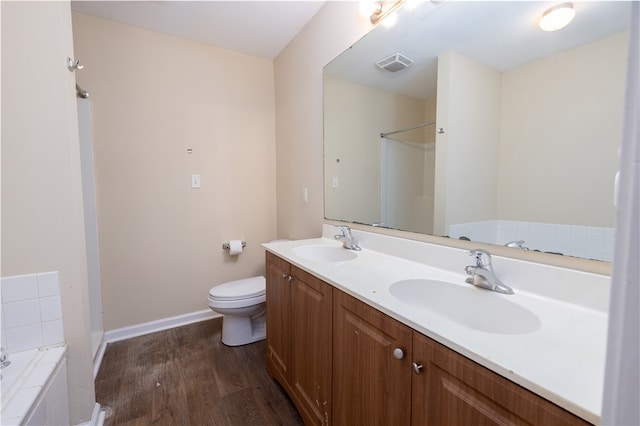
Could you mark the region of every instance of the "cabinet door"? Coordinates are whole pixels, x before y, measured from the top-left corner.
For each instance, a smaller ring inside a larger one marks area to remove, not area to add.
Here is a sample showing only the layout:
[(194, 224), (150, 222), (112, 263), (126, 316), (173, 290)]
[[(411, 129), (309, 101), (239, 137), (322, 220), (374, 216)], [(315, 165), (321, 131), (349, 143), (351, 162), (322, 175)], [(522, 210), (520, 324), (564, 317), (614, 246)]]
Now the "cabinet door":
[[(410, 424), (411, 396), (411, 359), (412, 331), (408, 327), (341, 291), (334, 290), (334, 361), (333, 410), (334, 424), (341, 426), (359, 426), (390, 425), (401, 426)], [(405, 354), (401, 360), (394, 356), (394, 349), (400, 349)]]
[(269, 374), (277, 380), (290, 394), (291, 346), (291, 295), (290, 268), (289, 263), (268, 252), (266, 252), (266, 297), (267, 367)]
[(328, 284), (298, 268), (292, 265), (292, 308), (293, 312), (292, 323), (292, 383), (294, 390), (294, 397), (297, 401), (297, 405), (306, 425), (329, 425), (331, 417), (332, 363), (332, 287)]
[(472, 425), (476, 426), (491, 425), (584, 425), (588, 423), (531, 392), (417, 332), (414, 332), (413, 355), (415, 362), (423, 366), (419, 374), (414, 374), (412, 382), (412, 422), (413, 426), (424, 425)]

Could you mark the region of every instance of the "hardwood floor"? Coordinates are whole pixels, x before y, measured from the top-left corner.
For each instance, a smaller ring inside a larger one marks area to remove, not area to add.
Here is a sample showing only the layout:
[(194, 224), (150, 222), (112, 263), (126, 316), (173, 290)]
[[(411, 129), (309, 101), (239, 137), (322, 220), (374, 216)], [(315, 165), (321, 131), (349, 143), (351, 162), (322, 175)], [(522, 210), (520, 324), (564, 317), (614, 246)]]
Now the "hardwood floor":
[(222, 425), (226, 426), (259, 425), (303, 425), (302, 420), (288, 397), (277, 383), (266, 372), (265, 341), (238, 347), (227, 347), (220, 341), (222, 318), (210, 320), (113, 343), (108, 345), (95, 383), (97, 401), (108, 408), (105, 425)]

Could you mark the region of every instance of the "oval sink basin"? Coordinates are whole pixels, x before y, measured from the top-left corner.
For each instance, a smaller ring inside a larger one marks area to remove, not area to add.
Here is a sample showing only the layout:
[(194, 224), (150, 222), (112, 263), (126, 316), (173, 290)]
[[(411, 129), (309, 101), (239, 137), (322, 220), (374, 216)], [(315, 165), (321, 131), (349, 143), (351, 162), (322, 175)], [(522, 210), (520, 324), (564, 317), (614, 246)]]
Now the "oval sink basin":
[(539, 329), (541, 325), (540, 319), (534, 313), (523, 307), (508, 300), (508, 296), (491, 291), (477, 288), (470, 285), (466, 286), (428, 279), (411, 279), (396, 282), (390, 286), (390, 293), (401, 302), (409, 306), (419, 309), (427, 309), (465, 327), (481, 331), (498, 334), (522, 334), (531, 333)]
[(296, 247), (291, 251), (296, 255), (309, 260), (325, 262), (335, 262), (346, 261), (354, 259), (358, 256), (353, 251), (345, 249), (341, 247), (336, 247), (321, 245), (305, 245), (303, 246)]

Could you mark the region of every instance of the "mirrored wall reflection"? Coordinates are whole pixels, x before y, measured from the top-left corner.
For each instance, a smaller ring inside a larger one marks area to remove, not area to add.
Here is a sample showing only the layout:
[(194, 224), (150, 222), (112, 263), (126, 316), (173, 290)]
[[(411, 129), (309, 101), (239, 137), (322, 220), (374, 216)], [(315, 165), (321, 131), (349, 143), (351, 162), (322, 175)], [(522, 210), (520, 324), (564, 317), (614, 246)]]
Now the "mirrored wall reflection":
[[(325, 218), (376, 225), (390, 228), (510, 246), (517, 250), (529, 249), (607, 261), (611, 260), (613, 243), (613, 184), (619, 161), (617, 153), (622, 133), (629, 2), (576, 2), (576, 16), (569, 26), (553, 33), (541, 31), (535, 24), (549, 3), (537, 2), (456, 2), (404, 4), (393, 28), (377, 27), (324, 68)], [(397, 52), (410, 59), (394, 73), (375, 65), (381, 59), (394, 58)]]

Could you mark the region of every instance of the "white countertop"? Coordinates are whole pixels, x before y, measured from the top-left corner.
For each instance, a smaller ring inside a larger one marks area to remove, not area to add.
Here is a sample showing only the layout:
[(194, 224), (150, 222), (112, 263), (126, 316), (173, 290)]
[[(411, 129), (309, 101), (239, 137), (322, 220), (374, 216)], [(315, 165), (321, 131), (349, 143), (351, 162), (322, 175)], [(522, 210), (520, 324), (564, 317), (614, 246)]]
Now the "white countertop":
[[(293, 252), (295, 247), (313, 244), (341, 247), (341, 243), (328, 238), (269, 243), (263, 246), (269, 251), (461, 354), (545, 398), (591, 423), (599, 424), (600, 419), (606, 349), (608, 285), (609, 277), (507, 259), (494, 258), (494, 268), (497, 276), (514, 289), (515, 295), (505, 295), (484, 290), (493, 297), (504, 298), (533, 312), (540, 320), (541, 325), (537, 330), (524, 334), (497, 334), (473, 329), (457, 323), (433, 311), (411, 307), (397, 299), (388, 291), (391, 284), (404, 279), (427, 278), (470, 286), (465, 283), (464, 265), (472, 263), (466, 251), (364, 232), (354, 231), (354, 235), (361, 241), (362, 251), (355, 252), (357, 259), (340, 262), (323, 262), (304, 259)], [(392, 246), (400, 257), (372, 249)], [(425, 256), (425, 262), (406, 259), (406, 257)], [(518, 276), (519, 271), (526, 272), (526, 276)], [(570, 299), (575, 292), (575, 303)]]

